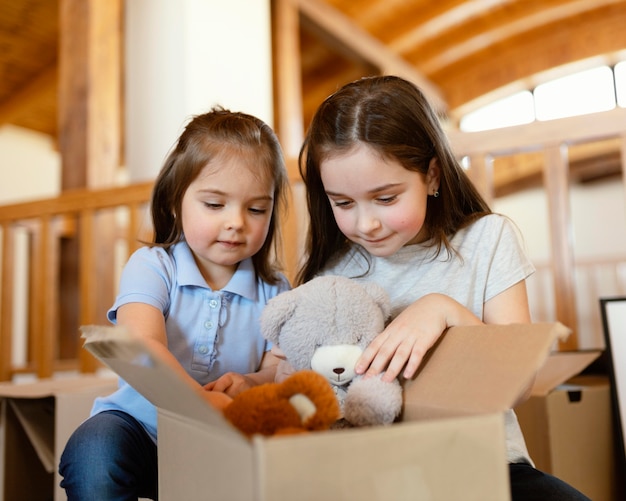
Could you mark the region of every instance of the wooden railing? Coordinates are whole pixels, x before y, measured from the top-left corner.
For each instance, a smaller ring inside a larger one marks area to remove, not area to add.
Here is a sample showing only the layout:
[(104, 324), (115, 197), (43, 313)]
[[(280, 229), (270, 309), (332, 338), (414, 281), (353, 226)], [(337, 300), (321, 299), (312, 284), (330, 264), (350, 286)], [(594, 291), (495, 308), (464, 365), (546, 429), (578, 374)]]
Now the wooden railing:
[[(9, 380), (22, 371), (32, 373), (39, 377), (49, 377), (57, 370), (74, 369), (83, 372), (93, 372), (98, 365), (80, 346), (78, 325), (105, 322), (104, 314), (113, 301), (115, 276), (118, 263), (126, 258), (140, 243), (140, 239), (149, 239), (151, 231), (146, 211), (153, 183), (143, 183), (132, 186), (98, 190), (72, 190), (55, 198), (0, 207), (1, 238), (0, 341), (0, 380)], [(22, 360), (14, 361), (21, 346), (23, 353)]]
[[(94, 371), (99, 365), (81, 348), (78, 325), (107, 322), (105, 315), (114, 299), (121, 268), (132, 251), (151, 237), (147, 208), (153, 183), (144, 183), (125, 187), (97, 190), (68, 191), (55, 198), (0, 207), (1, 248), (0, 331), (0, 380), (11, 380), (17, 373), (28, 372), (40, 377), (48, 377), (58, 370), (70, 369), (86, 372)], [(574, 334), (563, 349), (588, 348), (578, 342), (580, 330), (593, 330), (592, 347), (601, 347), (598, 302), (600, 296), (626, 294), (626, 256), (581, 262), (575, 259), (570, 237), (571, 225), (568, 203), (568, 161), (562, 150), (573, 144), (604, 138), (617, 138), (622, 164), (626, 163), (626, 110), (618, 109), (611, 112), (481, 133), (451, 133), (451, 142), (459, 157), (468, 156), (471, 162), (469, 174), (490, 201), (493, 194), (492, 163), (494, 157), (528, 151), (544, 151), (543, 180), (548, 199), (552, 256), (549, 263), (535, 263), (538, 273), (528, 282), (534, 321), (560, 321), (573, 328)], [(301, 249), (305, 224), (290, 224), (288, 220), (283, 230), (287, 254), (293, 256), (287, 267), (292, 269)], [(293, 178), (291, 217), (306, 212), (300, 184)]]

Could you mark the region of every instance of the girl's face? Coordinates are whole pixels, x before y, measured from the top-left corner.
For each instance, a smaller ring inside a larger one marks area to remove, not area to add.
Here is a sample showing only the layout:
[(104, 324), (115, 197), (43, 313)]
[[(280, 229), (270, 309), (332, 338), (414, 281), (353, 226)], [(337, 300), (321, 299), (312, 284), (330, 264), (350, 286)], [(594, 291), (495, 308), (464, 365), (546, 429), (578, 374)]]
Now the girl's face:
[(222, 288), (233, 275), (239, 262), (252, 256), (260, 250), (266, 239), (272, 215), (274, 186), (271, 180), (253, 172), (255, 159), (233, 154), (217, 158), (204, 168), (187, 189), (182, 199), (182, 225), (185, 238), (207, 283), (214, 289)]
[(321, 178), (338, 226), (342, 233), (350, 240), (362, 246), (373, 255), (383, 257), (390, 256), (407, 244), (418, 243), (428, 238), (423, 229), (426, 212), (427, 196), (437, 190), (439, 185), (439, 169), (436, 159), (431, 160), (427, 174), (407, 170), (397, 161), (383, 158), (380, 154), (368, 146), (361, 144), (346, 153), (330, 157), (320, 164)]

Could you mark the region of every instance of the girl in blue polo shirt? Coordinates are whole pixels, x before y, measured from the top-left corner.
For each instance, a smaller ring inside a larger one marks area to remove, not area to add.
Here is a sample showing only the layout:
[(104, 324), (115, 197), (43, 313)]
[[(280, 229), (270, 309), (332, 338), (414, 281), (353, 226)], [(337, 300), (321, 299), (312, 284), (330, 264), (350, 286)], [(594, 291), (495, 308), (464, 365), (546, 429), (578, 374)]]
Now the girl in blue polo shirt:
[[(139, 334), (165, 355), (184, 378), (232, 396), (249, 387), (274, 380), (278, 359), (271, 354), (259, 328), (258, 317), (267, 301), (290, 287), (274, 259), (277, 249), (280, 211), (284, 209), (287, 178), (283, 155), (277, 137), (270, 127), (257, 118), (218, 107), (205, 114), (194, 117), (187, 125), (156, 179), (151, 200), (154, 241), (131, 256), (123, 271), (116, 301), (108, 313), (109, 320)], [(69, 500), (135, 500), (139, 497), (157, 499), (157, 415), (155, 407), (121, 379), (119, 389), (110, 396), (96, 399), (90, 417), (71, 435), (61, 459), (59, 470)]]

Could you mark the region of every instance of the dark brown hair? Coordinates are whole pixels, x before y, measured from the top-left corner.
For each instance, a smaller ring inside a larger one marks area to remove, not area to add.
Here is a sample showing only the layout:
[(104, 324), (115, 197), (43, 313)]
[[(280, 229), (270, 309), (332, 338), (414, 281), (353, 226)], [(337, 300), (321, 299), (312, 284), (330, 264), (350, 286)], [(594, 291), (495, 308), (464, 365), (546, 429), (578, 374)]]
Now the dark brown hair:
[(260, 176), (266, 176), (273, 181), (274, 187), (273, 211), (267, 237), (262, 247), (252, 258), (258, 277), (270, 283), (275, 283), (277, 278), (280, 237), (280, 215), (286, 208), (288, 181), (283, 154), (278, 140), (272, 128), (256, 117), (238, 112), (232, 112), (218, 106), (207, 113), (193, 117), (183, 131), (174, 148), (168, 156), (155, 182), (151, 200), (151, 212), (154, 231), (153, 244), (167, 248), (183, 239), (183, 230), (180, 216), (183, 197), (189, 186), (206, 166), (219, 155), (226, 151), (232, 154), (255, 154)]
[(314, 277), (332, 258), (342, 256), (350, 247), (350, 242), (339, 230), (321, 180), (320, 166), (323, 161), (333, 155), (346, 152), (359, 143), (365, 144), (379, 152), (383, 157), (395, 160), (407, 169), (427, 174), (430, 159), (437, 158), (440, 171), (439, 197), (428, 196), (425, 224), (430, 239), (428, 243), (439, 251), (444, 247), (452, 252), (449, 239), (459, 228), (492, 211), (471, 182), (454, 155), (436, 114), (419, 88), (404, 79), (394, 76), (378, 76), (359, 79), (346, 85), (325, 100), (316, 111), (299, 155), (299, 166), (307, 191), (307, 201), (310, 220), (306, 246), (307, 257), (298, 274), (297, 282), (302, 283)]

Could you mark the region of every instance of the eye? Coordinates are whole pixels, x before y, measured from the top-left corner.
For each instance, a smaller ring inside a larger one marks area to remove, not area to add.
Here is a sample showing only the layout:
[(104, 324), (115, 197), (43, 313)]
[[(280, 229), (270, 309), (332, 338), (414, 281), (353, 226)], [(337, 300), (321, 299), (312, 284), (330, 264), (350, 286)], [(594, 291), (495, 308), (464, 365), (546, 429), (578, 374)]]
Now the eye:
[(350, 207), (353, 203), (352, 201), (346, 200), (339, 200), (335, 201), (332, 201), (332, 204), (336, 207), (342, 208), (346, 208)]
[(389, 196), (378, 197), (377, 200), (377, 201), (383, 204), (390, 204), (394, 202), (398, 198), (397, 195), (391, 195)]
[(268, 211), (268, 209), (264, 208), (255, 208), (253, 207), (248, 209), (250, 213), (257, 215), (262, 215), (267, 213)]
[(215, 210), (219, 209), (223, 207), (223, 204), (210, 202), (204, 202), (205, 207), (209, 208), (210, 209)]

